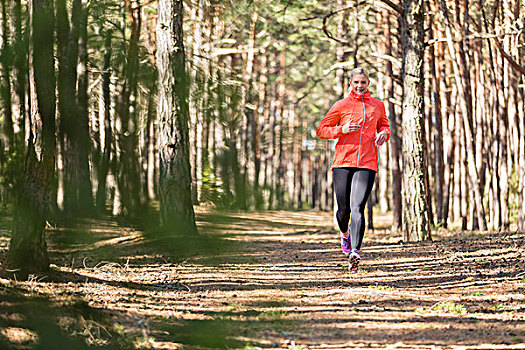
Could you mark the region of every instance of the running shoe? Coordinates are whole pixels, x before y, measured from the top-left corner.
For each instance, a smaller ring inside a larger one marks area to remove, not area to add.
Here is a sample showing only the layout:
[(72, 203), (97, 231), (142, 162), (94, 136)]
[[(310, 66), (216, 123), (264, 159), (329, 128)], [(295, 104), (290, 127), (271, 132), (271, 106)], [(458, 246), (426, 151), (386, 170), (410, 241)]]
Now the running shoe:
[(357, 273), (358, 271), (359, 266), (361, 258), (357, 250), (353, 250), (350, 255), (349, 258), (349, 271), (352, 273)]
[(351, 246), (350, 237), (351, 236), (345, 237), (341, 234), (340, 233), (341, 241), (341, 248), (344, 254), (349, 254), (351, 250)]

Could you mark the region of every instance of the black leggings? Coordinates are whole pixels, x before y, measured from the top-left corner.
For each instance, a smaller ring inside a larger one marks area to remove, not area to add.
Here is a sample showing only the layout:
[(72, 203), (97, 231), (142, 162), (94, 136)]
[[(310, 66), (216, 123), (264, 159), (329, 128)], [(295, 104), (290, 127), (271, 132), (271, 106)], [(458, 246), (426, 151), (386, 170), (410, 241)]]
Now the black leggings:
[(347, 231), (351, 213), (350, 236), (352, 249), (360, 249), (363, 240), (365, 228), (365, 219), (364, 212), (365, 206), (372, 189), (376, 175), (375, 171), (368, 169), (344, 167), (345, 168), (333, 168), (333, 179), (334, 189), (338, 206), (336, 217), (339, 227), (342, 233)]

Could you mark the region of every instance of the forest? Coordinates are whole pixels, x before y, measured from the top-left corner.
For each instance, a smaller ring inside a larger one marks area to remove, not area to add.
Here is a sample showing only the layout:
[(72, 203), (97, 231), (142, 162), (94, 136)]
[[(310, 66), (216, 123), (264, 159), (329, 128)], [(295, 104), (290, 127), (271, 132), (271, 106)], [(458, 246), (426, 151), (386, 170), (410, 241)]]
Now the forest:
[[(224, 0), (0, 0), (0, 286), (0, 308), (6, 315), (27, 314), (15, 305), (33, 305), (33, 298), (60, 294), (45, 291), (51, 285), (82, 287), (84, 278), (102, 291), (105, 278), (114, 282), (112, 288), (138, 288), (142, 294), (171, 291), (196, 300), (213, 288), (197, 287), (196, 276), (211, 280), (225, 271), (212, 269), (229, 266), (218, 250), (230, 255), (240, 269), (250, 262), (240, 261), (249, 237), (259, 237), (256, 246), (268, 253), (268, 269), (278, 266), (279, 258), (270, 254), (270, 248), (306, 268), (316, 257), (309, 251), (293, 254), (304, 238), (294, 237), (302, 231), (317, 251), (335, 237), (332, 165), (335, 142), (316, 137), (316, 127), (333, 104), (349, 94), (349, 72), (357, 66), (369, 70), (371, 95), (385, 103), (392, 138), (380, 148), (377, 176), (367, 207), (368, 240), (386, 245), (399, 244), (400, 254), (395, 259), (423, 256), (434, 249), (459, 249), (447, 263), (454, 264), (462, 253), (472, 264), (454, 265), (463, 282), (480, 262), (468, 255), (473, 250), (493, 249), (484, 268), (496, 270), (496, 304), (510, 300), (509, 318), (503, 317), (502, 345), (523, 344), (523, 298), (514, 288), (523, 289), (525, 222), (525, 6), (521, 0)], [(89, 318), (81, 308), (46, 299), (44, 309), (52, 307), (55, 340), (42, 337), (49, 330), (0, 317), (0, 348), (91, 348), (163, 348), (161, 329), (174, 344), (218, 348), (278, 347), (282, 348), (359, 347), (361, 338), (339, 344), (324, 330), (281, 345), (270, 332), (287, 317), (263, 303), (257, 307), (269, 329), (237, 324), (251, 341), (238, 340), (212, 325), (214, 340), (183, 337), (209, 324), (170, 325), (175, 331), (156, 319), (143, 329), (106, 305), (118, 302), (118, 294), (101, 304), (89, 298), (90, 289), (69, 291), (109, 318), (123, 320), (118, 329), (96, 319), (98, 337), (86, 323)], [(401, 278), (378, 287), (370, 270), (362, 283), (339, 281), (330, 288), (364, 288), (367, 282), (378, 294), (398, 288), (409, 294), (419, 287)], [(233, 305), (229, 289), (218, 289), (230, 309), (212, 321), (249, 318), (248, 302), (265, 295), (244, 295), (245, 301)], [(406, 333), (402, 341), (417, 349), (434, 344), (476, 347), (496, 339), (452, 340), (447, 344), (443, 336), (419, 344)], [(291, 298), (276, 281), (273, 303), (283, 310)], [(278, 230), (294, 238), (275, 247), (267, 234)], [(172, 310), (173, 315), (139, 316), (181, 320), (192, 319)], [(165, 266), (176, 266), (161, 283), (154, 278)], [(445, 302), (473, 302), (457, 296), (438, 294)], [(365, 289), (352, 305), (358, 310), (367, 299)], [(433, 315), (439, 305), (429, 301), (423, 308)], [(296, 320), (278, 336), (296, 333)], [(12, 328), (32, 330), (13, 339)], [(55, 320), (72, 313), (70, 326)], [(330, 276), (319, 275), (328, 292)], [(426, 265), (419, 274), (427, 277), (433, 269)], [(151, 274), (144, 270), (153, 265), (163, 267)], [(468, 308), (448, 312), (463, 317)], [(440, 280), (427, 286), (438, 293)], [(373, 335), (369, 344), (385, 344)], [(194, 263), (206, 270), (191, 273)], [(480, 327), (479, 334), (496, 335)], [(141, 341), (128, 342), (139, 333)], [(378, 254), (377, 259), (395, 258)]]

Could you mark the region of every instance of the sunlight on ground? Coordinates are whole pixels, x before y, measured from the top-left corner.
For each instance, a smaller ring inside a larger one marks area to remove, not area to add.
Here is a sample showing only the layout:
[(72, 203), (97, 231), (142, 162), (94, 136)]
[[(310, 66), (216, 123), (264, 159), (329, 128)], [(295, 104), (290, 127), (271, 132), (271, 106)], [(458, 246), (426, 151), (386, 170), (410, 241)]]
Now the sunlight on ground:
[(21, 328), (11, 327), (0, 329), (0, 333), (10, 342), (14, 344), (21, 345), (36, 344), (38, 341), (38, 336), (33, 332), (27, 329)]
[[(60, 229), (50, 232), (50, 252), (53, 271), (58, 274), (52, 282), (36, 279), (26, 282), (12, 282), (2, 278), (0, 292), (14, 286), (35, 295), (47, 296), (55, 303), (68, 303), (73, 298), (81, 300), (92, 310), (102, 310), (112, 316), (118, 334), (145, 348), (168, 349), (208, 343), (221, 348), (344, 349), (398, 348), (403, 349), (480, 349), (492, 343), (491, 349), (525, 349), (523, 277), (524, 235), (435, 231), (433, 242), (403, 243), (401, 234), (388, 231), (391, 216), (375, 213), (374, 221), (378, 229), (366, 231), (362, 251), (362, 265), (359, 274), (348, 274), (346, 258), (340, 251), (338, 233), (333, 226), (332, 212), (307, 211), (227, 212), (197, 208), (200, 236), (184, 237), (184, 241), (204, 241), (204, 246), (194, 242), (170, 255), (164, 245), (174, 242), (157, 241), (133, 228), (115, 225), (113, 221), (86, 222), (72, 230)], [(71, 321), (75, 336), (87, 337), (86, 341), (98, 341), (94, 329), (113, 331), (113, 327), (96, 322), (92, 328), (82, 316)], [(12, 343), (36, 341), (28, 330), (15, 325), (4, 316), (2, 320), (10, 326), (1, 328), (0, 338), (13, 339)], [(220, 236), (230, 244), (216, 245)], [(9, 310), (15, 306), (0, 303), (0, 307)], [(4, 315), (15, 315), (12, 309)], [(8, 242), (4, 235), (0, 242)], [(209, 333), (212, 338), (201, 338)]]

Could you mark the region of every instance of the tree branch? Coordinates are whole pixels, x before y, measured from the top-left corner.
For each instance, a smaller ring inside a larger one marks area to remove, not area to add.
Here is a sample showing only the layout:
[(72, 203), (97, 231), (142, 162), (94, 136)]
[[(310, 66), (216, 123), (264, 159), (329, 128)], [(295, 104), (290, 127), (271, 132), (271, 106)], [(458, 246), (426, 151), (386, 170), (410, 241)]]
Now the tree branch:
[(141, 8), (146, 6), (156, 1), (157, 0), (147, 0), (143, 3), (138, 3), (136, 7), (134, 8)]
[(383, 3), (387, 5), (395, 11), (398, 15), (402, 15), (404, 12), (403, 8), (399, 5), (396, 4), (389, 0), (378, 0), (378, 1)]
[(337, 42), (345, 44), (352, 44), (351, 42), (343, 40), (336, 38), (328, 31), (327, 26), (327, 22), (329, 18), (338, 13), (343, 12), (363, 4), (367, 4), (367, 1), (362, 1), (350, 6), (348, 6), (331, 12), (327, 14), (323, 17), (323, 25), (322, 27), (323, 31), (327, 37)]
[(503, 56), (510, 64), (512, 67), (523, 75), (525, 75), (525, 68), (519, 65), (510, 55), (506, 53), (501, 45), (501, 44), (497, 38), (494, 38), (496, 45)]
[[(343, 12), (361, 5), (369, 3), (370, 2), (366, 1), (361, 1), (356, 3), (356, 4), (339, 9), (333, 11), (323, 16), (323, 17), (319, 16), (315, 16), (303, 19), (300, 20), (303, 21), (321, 18), (323, 19), (323, 25), (322, 27), (323, 31), (327, 37), (337, 42), (345, 44), (353, 44), (348, 41), (342, 40), (333, 36), (327, 28), (327, 23), (329, 18), (338, 13)], [(399, 5), (397, 5), (390, 0), (375, 0), (384, 4), (385, 4), (395, 11), (398, 15), (402, 15), (404, 11)]]
[[(525, 75), (525, 68), (521, 67), (512, 57), (505, 52), (499, 41), (497, 37), (495, 37), (494, 40), (498, 49), (505, 59), (509, 62), (512, 67), (523, 75)], [(500, 1), (501, 0), (497, 0), (494, 9), (494, 17), (492, 18), (496, 18), (497, 13)], [(485, 24), (486, 26), (486, 19), (484, 15)]]

